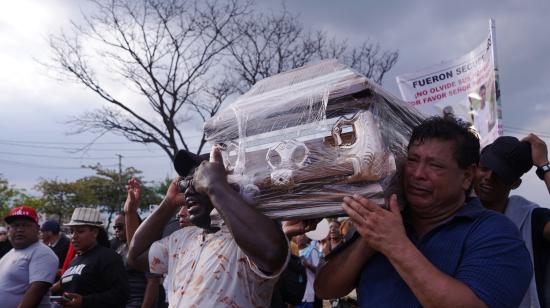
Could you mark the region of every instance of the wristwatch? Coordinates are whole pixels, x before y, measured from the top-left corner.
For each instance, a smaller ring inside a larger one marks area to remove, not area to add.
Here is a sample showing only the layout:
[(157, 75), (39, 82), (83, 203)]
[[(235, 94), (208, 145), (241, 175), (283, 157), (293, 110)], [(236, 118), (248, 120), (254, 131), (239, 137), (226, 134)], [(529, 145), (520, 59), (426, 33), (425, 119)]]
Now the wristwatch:
[(547, 163), (541, 166), (537, 167), (536, 172), (537, 176), (542, 180), (544, 180), (545, 173), (549, 172), (550, 170), (550, 162)]

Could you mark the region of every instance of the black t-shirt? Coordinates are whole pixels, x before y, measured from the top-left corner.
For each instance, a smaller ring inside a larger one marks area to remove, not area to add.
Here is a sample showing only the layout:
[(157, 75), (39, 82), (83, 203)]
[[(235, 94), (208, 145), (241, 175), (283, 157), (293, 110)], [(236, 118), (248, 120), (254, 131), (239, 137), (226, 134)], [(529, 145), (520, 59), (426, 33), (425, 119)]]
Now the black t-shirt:
[(8, 252), (12, 249), (11, 241), (7, 240), (6, 241), (0, 242), (0, 258), (1, 258)]
[(59, 239), (55, 246), (50, 246), (50, 247), (54, 252), (57, 256), (59, 260), (59, 263), (58, 268), (62, 268), (69, 248), (70, 241), (66, 236), (61, 234)]
[(550, 221), (550, 209), (546, 208), (537, 208), (533, 210), (531, 218), (532, 226), (532, 237), (534, 261), (534, 271), (538, 294), (541, 307), (550, 307), (550, 293), (549, 278), (550, 268), (549, 264), (550, 256), (550, 242), (543, 237), (543, 232), (545, 224)]
[(116, 250), (124, 243), (117, 238), (115, 237), (109, 241), (110, 245), (110, 248), (116, 251)]
[(83, 296), (83, 307), (124, 307), (128, 296), (128, 285), (126, 273), (121, 257), (113, 250), (99, 245), (96, 246), (83, 254), (75, 256), (61, 278), (61, 287), (64, 292), (76, 293)]
[(128, 247), (127, 243), (121, 244), (116, 251), (121, 257), (125, 266), (128, 280), (129, 290), (129, 298), (126, 304), (126, 308), (133, 307), (141, 307), (141, 302), (142, 304), (144, 298), (144, 294), (146, 290), (147, 283), (146, 274), (140, 271), (134, 269), (129, 266), (127, 260), (128, 251)]

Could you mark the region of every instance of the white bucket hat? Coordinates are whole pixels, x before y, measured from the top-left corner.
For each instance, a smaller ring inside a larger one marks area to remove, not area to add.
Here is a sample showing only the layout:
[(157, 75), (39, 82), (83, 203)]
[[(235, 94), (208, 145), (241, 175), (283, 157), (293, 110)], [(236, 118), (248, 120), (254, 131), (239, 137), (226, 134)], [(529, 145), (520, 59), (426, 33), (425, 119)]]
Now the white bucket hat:
[(71, 221), (64, 226), (89, 226), (102, 227), (103, 223), (101, 219), (99, 210), (95, 208), (76, 208), (72, 214)]

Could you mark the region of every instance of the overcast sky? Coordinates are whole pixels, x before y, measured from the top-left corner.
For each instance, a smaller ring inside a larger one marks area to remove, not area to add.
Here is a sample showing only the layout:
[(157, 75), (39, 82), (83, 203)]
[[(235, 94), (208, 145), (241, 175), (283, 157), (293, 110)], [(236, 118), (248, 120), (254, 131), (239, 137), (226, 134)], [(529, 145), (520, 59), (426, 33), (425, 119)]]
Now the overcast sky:
[[(550, 63), (547, 56), (550, 52), (550, 27), (547, 20), (550, 15), (550, 0), (505, 1), (357, 1), (295, 0), (286, 2), (287, 9), (300, 13), (304, 24), (315, 29), (323, 29), (340, 38), (346, 38), (350, 41), (369, 39), (380, 44), (383, 49), (399, 50), (399, 60), (383, 81), (383, 87), (399, 97), (395, 76), (420, 70), (446, 60), (457, 58), (473, 49), (487, 37), (490, 17), (496, 20), (496, 48), (501, 81), (504, 134), (522, 137), (529, 132), (536, 132), (550, 144), (550, 121), (546, 119), (550, 113)], [(175, 176), (170, 161), (158, 148), (134, 144), (116, 136), (106, 135), (99, 139), (93, 150), (83, 154), (69, 151), (82, 146), (94, 137), (90, 135), (67, 135), (72, 129), (64, 123), (70, 117), (102, 106), (102, 102), (94, 95), (79, 85), (55, 80), (36, 62), (46, 60), (51, 55), (46, 42), (47, 36), (67, 26), (70, 19), (80, 19), (80, 9), (87, 10), (82, 1), (60, 0), (20, 0), (4, 2), (0, 11), (0, 145), (0, 173), (17, 187), (31, 190), (40, 178), (71, 180), (93, 173), (78, 167), (84, 164), (93, 164), (99, 162), (114, 169), (118, 163), (117, 153), (123, 155), (122, 167), (133, 166), (144, 171), (145, 180), (156, 181)], [(546, 207), (550, 206), (548, 194), (542, 182), (535, 177), (533, 169), (524, 179), (518, 193)], [(263, 9), (279, 8), (275, 1), (264, 0), (259, 3)], [(196, 135), (201, 126), (197, 125), (189, 134)]]

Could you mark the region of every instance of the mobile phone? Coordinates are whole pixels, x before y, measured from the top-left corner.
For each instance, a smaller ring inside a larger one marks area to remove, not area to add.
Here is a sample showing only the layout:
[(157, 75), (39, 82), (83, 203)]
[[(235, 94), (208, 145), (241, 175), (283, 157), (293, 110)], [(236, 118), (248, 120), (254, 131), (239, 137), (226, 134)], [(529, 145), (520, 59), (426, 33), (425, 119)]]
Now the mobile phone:
[(52, 296), (54, 295), (50, 296), (50, 301), (55, 302), (67, 302), (71, 300), (67, 297), (63, 295), (57, 296)]

